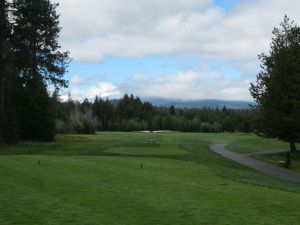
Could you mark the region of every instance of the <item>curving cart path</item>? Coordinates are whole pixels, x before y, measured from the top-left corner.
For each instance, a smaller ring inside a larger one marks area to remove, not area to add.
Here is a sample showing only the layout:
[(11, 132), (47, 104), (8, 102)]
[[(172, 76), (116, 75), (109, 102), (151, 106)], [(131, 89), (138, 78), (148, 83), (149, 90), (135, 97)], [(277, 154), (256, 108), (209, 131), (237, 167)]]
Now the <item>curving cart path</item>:
[(215, 143), (210, 146), (210, 147), (213, 151), (223, 156), (239, 163), (245, 165), (261, 172), (277, 178), (295, 182), (300, 182), (300, 174), (297, 174), (290, 171), (286, 169), (278, 167), (274, 165), (260, 161), (251, 158), (247, 155), (240, 154), (236, 153), (226, 150), (226, 144), (222, 143)]

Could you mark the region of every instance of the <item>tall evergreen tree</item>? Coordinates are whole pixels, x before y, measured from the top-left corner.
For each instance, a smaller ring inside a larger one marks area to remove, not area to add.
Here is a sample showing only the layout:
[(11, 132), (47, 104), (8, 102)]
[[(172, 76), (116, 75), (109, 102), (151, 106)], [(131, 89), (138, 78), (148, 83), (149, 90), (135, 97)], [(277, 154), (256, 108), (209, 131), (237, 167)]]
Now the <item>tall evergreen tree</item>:
[(67, 81), (63, 77), (66, 71), (66, 67), (69, 62), (68, 52), (59, 52), (60, 47), (58, 41), (60, 29), (59, 24), (59, 16), (56, 11), (58, 4), (54, 4), (47, 0), (15, 0), (13, 5), (16, 10), (14, 11), (15, 23), (13, 37), (13, 44), (15, 56), (17, 60), (16, 66), (17, 66), (25, 82), (35, 76), (41, 76), (44, 82), (48, 84), (52, 84), (58, 87), (67, 87)]
[(26, 140), (48, 141), (52, 141), (54, 137), (55, 133), (55, 108), (52, 101), (51, 97), (49, 97), (46, 87), (43, 83), (40, 77), (35, 77), (28, 81), (26, 87), (23, 91), (23, 103), (21, 109), (22, 114), (21, 121), (21, 136)]
[(174, 105), (171, 105), (171, 107), (169, 109), (170, 114), (173, 116), (176, 114)]
[(280, 24), (280, 28), (274, 28), (273, 33), (273, 37), (269, 54), (262, 54), (258, 57), (261, 61), (262, 70), (257, 76), (257, 80), (256, 84), (251, 84), (250, 90), (251, 94), (258, 103), (257, 108), (259, 112), (259, 116), (261, 132), (270, 137), (275, 137), (290, 143), (291, 152), (296, 150), (295, 142), (299, 140), (300, 130), (300, 46), (300, 27), (298, 26), (285, 15), (284, 21)]
[(46, 87), (51, 84), (57, 88), (67, 86), (67, 81), (62, 79), (69, 61), (68, 52), (59, 52), (60, 47), (58, 43), (58, 39), (60, 30), (59, 23), (59, 16), (56, 12), (56, 8), (59, 4), (54, 4), (47, 0), (13, 0), (13, 6), (15, 10), (13, 14), (15, 21), (13, 31), (13, 35), (11, 40), (14, 52), (15, 66), (19, 75), (19, 79), (22, 84), (22, 100), (18, 110), (19, 112), (23, 112), (20, 119), (21, 123), (22, 137), (27, 139), (36, 140), (49, 141), (53, 139), (54, 135), (53, 127), (56, 119), (50, 115), (53, 110), (50, 97)]
[(113, 106), (111, 102), (107, 99), (105, 100), (96, 96), (96, 97), (93, 104), (92, 105), (92, 109), (94, 114), (101, 122), (103, 127), (101, 128), (103, 129), (107, 129), (109, 121), (113, 119)]
[(23, 87), (21, 83), (17, 73), (12, 62), (12, 57), (11, 51), (8, 51), (8, 57), (7, 55), (8, 60), (6, 60), (5, 67), (5, 76), (6, 74), (5, 81), (5, 92), (4, 96), (5, 108), (4, 139), (5, 143), (14, 143), (18, 141), (20, 137), (19, 131), (20, 125), (19, 116), (17, 115), (22, 115), (23, 112), (17, 112), (23, 97), (22, 92)]
[(5, 68), (5, 51), (6, 45), (5, 45), (7, 37), (7, 28), (6, 7), (6, 1), (4, 0), (0, 0), (0, 144), (4, 142), (4, 123), (5, 119), (4, 118), (5, 114), (4, 95), (4, 88)]

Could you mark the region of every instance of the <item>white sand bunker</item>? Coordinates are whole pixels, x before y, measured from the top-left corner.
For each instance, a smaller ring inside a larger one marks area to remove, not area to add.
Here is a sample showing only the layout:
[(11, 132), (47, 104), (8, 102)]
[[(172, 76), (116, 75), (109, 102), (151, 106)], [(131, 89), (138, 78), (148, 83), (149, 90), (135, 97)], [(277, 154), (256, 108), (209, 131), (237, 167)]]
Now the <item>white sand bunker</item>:
[(159, 133), (172, 132), (171, 130), (158, 130), (154, 131), (144, 130), (146, 131), (141, 131), (139, 132), (148, 133), (152, 132), (155, 133)]

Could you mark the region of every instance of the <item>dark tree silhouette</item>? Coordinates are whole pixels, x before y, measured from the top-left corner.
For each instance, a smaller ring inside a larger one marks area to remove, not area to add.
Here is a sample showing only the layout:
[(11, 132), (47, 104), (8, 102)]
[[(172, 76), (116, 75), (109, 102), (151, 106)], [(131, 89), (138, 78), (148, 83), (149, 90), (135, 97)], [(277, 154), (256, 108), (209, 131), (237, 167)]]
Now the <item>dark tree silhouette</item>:
[(52, 84), (58, 87), (67, 87), (67, 81), (63, 79), (69, 60), (68, 52), (59, 52), (60, 47), (58, 41), (59, 33), (61, 29), (59, 26), (59, 16), (56, 11), (58, 4), (54, 4), (47, 0), (15, 0), (13, 6), (15, 10), (13, 14), (15, 18), (15, 22), (12, 40), (16, 60), (16, 65), (18, 68), (25, 83), (29, 79), (35, 76), (40, 76), (44, 83)]
[(49, 141), (53, 140), (55, 132), (55, 122), (53, 102), (48, 92), (48, 85), (52, 85), (57, 89), (67, 86), (67, 81), (63, 79), (69, 61), (68, 52), (59, 52), (60, 47), (58, 43), (59, 33), (61, 29), (59, 26), (59, 16), (56, 12), (56, 8), (59, 4), (54, 4), (47, 0), (14, 0), (12, 6), (14, 10), (12, 14), (14, 19), (13, 30), (13, 34), (10, 40), (12, 46), (14, 58), (14, 65), (17, 71), (18, 77), (18, 81), (21, 85), (19, 90), (22, 101), (19, 101), (18, 110), (20, 123), (21, 135), (24, 139), (44, 141)]
[(295, 142), (299, 140), (300, 128), (299, 123), (300, 125), (300, 27), (292, 21), (285, 15), (284, 19), (279, 28), (274, 28), (273, 32), (273, 36), (270, 48), (269, 54), (264, 53), (259, 55), (262, 70), (257, 76), (256, 84), (251, 83), (250, 92), (258, 104), (257, 105), (257, 109), (259, 113), (259, 121), (260, 127), (259, 131), (268, 137), (278, 138), (290, 143), (291, 152), (296, 150)]
[(5, 118), (4, 120), (5, 114), (4, 93), (5, 69), (5, 58), (6, 46), (8, 30), (7, 22), (6, 9), (6, 1), (4, 0), (0, 0), (0, 144), (4, 142), (4, 126)]

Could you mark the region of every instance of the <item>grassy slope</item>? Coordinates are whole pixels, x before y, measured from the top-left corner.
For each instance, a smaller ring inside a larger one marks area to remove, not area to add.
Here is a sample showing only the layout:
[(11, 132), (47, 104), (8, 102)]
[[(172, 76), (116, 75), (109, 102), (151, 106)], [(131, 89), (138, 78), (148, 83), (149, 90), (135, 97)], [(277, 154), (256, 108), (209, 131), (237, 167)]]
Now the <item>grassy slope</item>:
[[(274, 179), (237, 164), (211, 152), (208, 147), (211, 140), (220, 140), (231, 141), (242, 137), (229, 134), (185, 134), (181, 133), (155, 134), (133, 133), (102, 133), (92, 136), (59, 136), (57, 142), (53, 144), (34, 144), (26, 143), (19, 146), (2, 146), (0, 151), (5, 155), (0, 157), (0, 225), (47, 224), (171, 224), (240, 224), (242, 220), (244, 224), (297, 224), (300, 218), (298, 211), (300, 204), (300, 185)], [(126, 148), (116, 153), (110, 152), (109, 149), (122, 149), (122, 145)], [(171, 154), (171, 146), (175, 146), (173, 154)], [(148, 143), (149, 140), (155, 140), (155, 143)], [(170, 147), (166, 153), (165, 146)], [(25, 153), (29, 155), (13, 155)], [(139, 164), (143, 164), (142, 170)]]
[(238, 153), (246, 153), (263, 151), (270, 150), (287, 150), (289, 149), (289, 145), (287, 143), (274, 139), (261, 138), (254, 134), (245, 134), (239, 133), (241, 134), (233, 134), (233, 138), (232, 136), (230, 140), (231, 141), (228, 147), (231, 150)]

